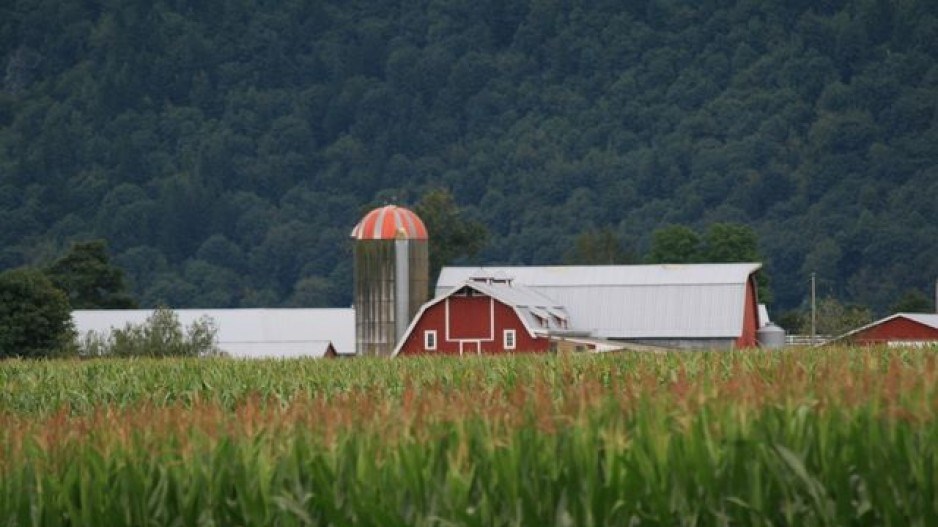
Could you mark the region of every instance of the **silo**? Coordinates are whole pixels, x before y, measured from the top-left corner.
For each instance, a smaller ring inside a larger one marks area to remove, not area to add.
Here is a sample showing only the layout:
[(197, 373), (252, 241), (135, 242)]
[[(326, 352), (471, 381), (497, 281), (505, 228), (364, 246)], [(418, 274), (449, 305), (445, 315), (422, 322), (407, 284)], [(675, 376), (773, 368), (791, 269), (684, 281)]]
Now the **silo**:
[(406, 208), (389, 205), (369, 211), (350, 233), (354, 244), (354, 264), (356, 335), (356, 353), (361, 356), (390, 356), (418, 310), (428, 299), (428, 237), (426, 227), (418, 216)]
[(769, 322), (761, 328), (757, 330), (757, 340), (762, 348), (771, 350), (784, 348), (785, 342), (785, 330), (773, 323)]

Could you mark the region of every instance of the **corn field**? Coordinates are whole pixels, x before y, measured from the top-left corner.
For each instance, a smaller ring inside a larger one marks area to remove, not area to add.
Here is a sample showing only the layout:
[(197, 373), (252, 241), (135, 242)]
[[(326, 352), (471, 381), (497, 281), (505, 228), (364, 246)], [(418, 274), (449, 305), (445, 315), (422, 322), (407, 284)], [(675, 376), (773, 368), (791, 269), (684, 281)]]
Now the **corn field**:
[(433, 526), (470, 525), (909, 525), (938, 526), (938, 353), (934, 350), (841, 349), (823, 351), (576, 355), (459, 359), (242, 361), (226, 359), (101, 359), (78, 361), (0, 362), (0, 526), (319, 525)]

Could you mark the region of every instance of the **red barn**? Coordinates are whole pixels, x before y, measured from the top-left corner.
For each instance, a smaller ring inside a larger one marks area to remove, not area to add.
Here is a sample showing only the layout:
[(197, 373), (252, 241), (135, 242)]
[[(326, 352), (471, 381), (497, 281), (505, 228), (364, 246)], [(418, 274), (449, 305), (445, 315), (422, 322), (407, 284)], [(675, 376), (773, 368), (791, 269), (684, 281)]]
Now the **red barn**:
[(850, 343), (864, 345), (909, 346), (938, 345), (938, 314), (906, 313), (898, 313), (848, 333), (831, 342)]
[(567, 337), (575, 338), (580, 334), (568, 327), (569, 317), (564, 307), (531, 289), (513, 285), (510, 279), (486, 277), (472, 279), (425, 304), (410, 325), (398, 345), (393, 355), (438, 354), (460, 355), (467, 354), (492, 354), (518, 352), (548, 352), (551, 348), (552, 339)]
[(687, 349), (713, 349), (750, 348), (758, 345), (757, 332), (768, 320), (760, 320), (755, 273), (762, 267), (760, 263), (719, 263), (715, 264), (679, 264), (584, 266), (518, 266), (477, 268), (469, 267), (446, 267), (441, 270), (435, 294), (440, 298), (478, 274), (513, 276), (512, 284), (554, 301), (569, 314), (569, 324), (591, 338), (634, 345)]

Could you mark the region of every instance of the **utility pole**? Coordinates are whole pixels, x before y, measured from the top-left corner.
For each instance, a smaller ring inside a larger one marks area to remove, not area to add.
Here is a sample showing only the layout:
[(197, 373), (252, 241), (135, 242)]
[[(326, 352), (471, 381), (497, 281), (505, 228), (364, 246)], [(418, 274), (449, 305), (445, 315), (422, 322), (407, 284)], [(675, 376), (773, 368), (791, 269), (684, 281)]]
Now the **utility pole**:
[(812, 347), (815, 343), (816, 333), (816, 273), (812, 271), (811, 276), (811, 343)]

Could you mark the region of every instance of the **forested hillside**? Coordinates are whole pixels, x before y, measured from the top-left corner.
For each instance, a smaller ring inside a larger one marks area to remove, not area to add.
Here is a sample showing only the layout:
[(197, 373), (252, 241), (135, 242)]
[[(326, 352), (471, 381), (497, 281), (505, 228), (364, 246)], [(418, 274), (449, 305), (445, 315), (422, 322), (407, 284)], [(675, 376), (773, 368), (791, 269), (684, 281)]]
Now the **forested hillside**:
[(104, 238), (144, 307), (162, 301), (177, 307), (309, 305), (348, 305), (351, 295), (349, 232), (365, 208), (390, 200), (413, 205), (429, 188), (446, 187), (469, 217), (485, 223), (491, 235), (476, 259), (490, 263), (561, 264), (580, 234), (610, 229), (627, 253), (646, 255), (654, 229), (678, 223), (701, 231), (717, 221), (747, 224), (756, 230), (768, 266), (776, 311), (798, 307), (806, 299), (809, 273), (817, 272), (820, 293), (884, 311), (909, 289), (926, 294), (938, 273), (938, 5), (934, 0), (648, 1), (481, 0), (177, 1), (10, 0), (0, 7), (0, 269), (51, 262), (73, 240)]

